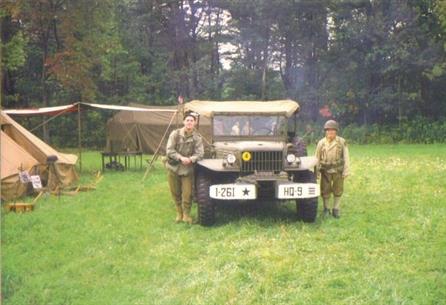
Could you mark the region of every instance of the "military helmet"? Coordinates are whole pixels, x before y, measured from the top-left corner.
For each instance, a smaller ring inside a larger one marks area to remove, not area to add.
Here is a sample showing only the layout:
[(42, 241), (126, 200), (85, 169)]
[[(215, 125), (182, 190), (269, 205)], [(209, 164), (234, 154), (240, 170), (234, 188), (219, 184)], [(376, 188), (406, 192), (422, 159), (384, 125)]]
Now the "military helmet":
[(328, 120), (324, 125), (324, 130), (331, 129), (339, 130), (339, 126), (337, 122), (333, 120)]
[(199, 115), (198, 113), (191, 111), (189, 111), (185, 113), (183, 117), (183, 119), (185, 119), (190, 116), (191, 117), (196, 121), (198, 119)]

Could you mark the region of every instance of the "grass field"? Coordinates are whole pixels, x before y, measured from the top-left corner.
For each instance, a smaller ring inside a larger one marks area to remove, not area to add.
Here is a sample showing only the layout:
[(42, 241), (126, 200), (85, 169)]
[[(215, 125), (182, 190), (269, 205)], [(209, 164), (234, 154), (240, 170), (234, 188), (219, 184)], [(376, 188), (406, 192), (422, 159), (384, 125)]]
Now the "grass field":
[[(446, 145), (351, 146), (352, 174), (346, 183), (341, 220), (319, 218), (315, 224), (296, 222), (294, 205), (263, 206), (252, 214), (231, 206), (219, 209), (217, 226), (205, 228), (196, 225), (174, 224), (174, 207), (170, 200), (164, 170), (159, 163), (145, 182), (141, 182), (143, 171), (107, 172), (96, 191), (82, 193), (73, 197), (46, 197), (40, 200), (36, 211), (26, 214), (2, 213), (2, 287), (3, 303), (20, 305), (39, 304), (309, 304), (446, 304)], [(99, 168), (100, 154), (91, 152), (84, 156), (83, 182), (90, 181), (94, 170)]]

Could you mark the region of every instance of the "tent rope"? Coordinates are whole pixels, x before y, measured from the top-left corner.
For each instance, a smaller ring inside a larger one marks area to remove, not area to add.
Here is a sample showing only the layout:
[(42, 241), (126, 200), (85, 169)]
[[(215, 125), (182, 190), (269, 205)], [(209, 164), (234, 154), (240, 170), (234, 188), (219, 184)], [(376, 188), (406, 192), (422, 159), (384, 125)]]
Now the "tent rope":
[[(51, 121), (56, 118), (65, 113), (69, 111), (72, 111), (72, 108), (67, 108), (65, 109), (59, 113), (53, 116), (52, 116), (48, 119), (44, 121), (43, 122), (32, 129), (29, 131), (32, 132), (37, 129)], [(75, 105), (74, 103), (73, 105)]]
[(148, 165), (142, 180), (144, 181), (146, 178), (149, 172), (153, 166), (155, 159), (158, 157), (159, 151), (168, 132), (173, 122), (175, 117), (176, 117), (177, 111), (175, 111), (172, 116), (168, 125), (166, 129), (154, 154), (151, 160)]
[(212, 145), (210, 141), (205, 138), (198, 130), (196, 130), (197, 132), (202, 138), (206, 143), (207, 144), (210, 146)]

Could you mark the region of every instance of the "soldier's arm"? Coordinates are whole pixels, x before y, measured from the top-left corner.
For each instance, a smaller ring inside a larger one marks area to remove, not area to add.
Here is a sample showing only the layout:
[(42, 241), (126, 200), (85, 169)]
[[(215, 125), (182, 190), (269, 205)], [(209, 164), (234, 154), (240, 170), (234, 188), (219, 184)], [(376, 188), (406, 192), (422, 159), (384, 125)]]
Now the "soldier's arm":
[(193, 163), (195, 163), (200, 160), (203, 159), (204, 154), (204, 150), (202, 138), (198, 136), (195, 142), (194, 152), (192, 156), (190, 158)]
[(322, 147), (320, 140), (317, 144), (316, 150), (315, 151), (315, 155), (318, 160), (320, 159), (321, 145)]
[(320, 165), (321, 153), (322, 143), (323, 142), (319, 141), (316, 148), (315, 155), (318, 161), (318, 164), (316, 168), (319, 174), (320, 170)]
[(344, 167), (342, 175), (343, 177), (347, 177), (350, 173), (350, 163), (349, 150), (346, 143), (344, 143), (343, 153), (344, 163)]
[(182, 155), (177, 152), (175, 147), (176, 145), (175, 140), (177, 131), (172, 131), (169, 137), (166, 148), (166, 154), (168, 158), (179, 161), (182, 156)]

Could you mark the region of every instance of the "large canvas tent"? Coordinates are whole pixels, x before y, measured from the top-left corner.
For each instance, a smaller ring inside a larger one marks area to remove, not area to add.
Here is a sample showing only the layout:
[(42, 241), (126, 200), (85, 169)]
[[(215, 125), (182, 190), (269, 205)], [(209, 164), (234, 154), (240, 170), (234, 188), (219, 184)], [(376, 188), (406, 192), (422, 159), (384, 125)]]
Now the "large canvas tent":
[[(15, 121), (2, 111), (0, 116), (1, 130), (1, 198), (4, 200), (10, 200), (22, 196), (28, 191), (28, 186), (20, 184), (19, 173), (20, 169), (26, 170), (33, 174), (38, 174), (41, 178), (42, 184), (51, 190), (55, 190), (59, 186), (63, 187), (68, 186), (78, 179), (75, 167), (77, 160), (77, 155), (65, 154), (59, 152), (41, 140)], [(49, 168), (48, 157), (55, 156), (57, 160), (52, 168)]]
[[(134, 107), (141, 107), (153, 110), (149, 112), (121, 111), (112, 117), (107, 123), (107, 143), (106, 150), (110, 152), (140, 151), (146, 153), (155, 153), (158, 147), (158, 153), (164, 154), (168, 136), (171, 131), (182, 126), (183, 116), (182, 111), (177, 111), (177, 106), (147, 106), (135, 104), (130, 105)], [(211, 125), (209, 117), (200, 117), (199, 122), (200, 126), (199, 130), (205, 140), (210, 139), (211, 133)]]

